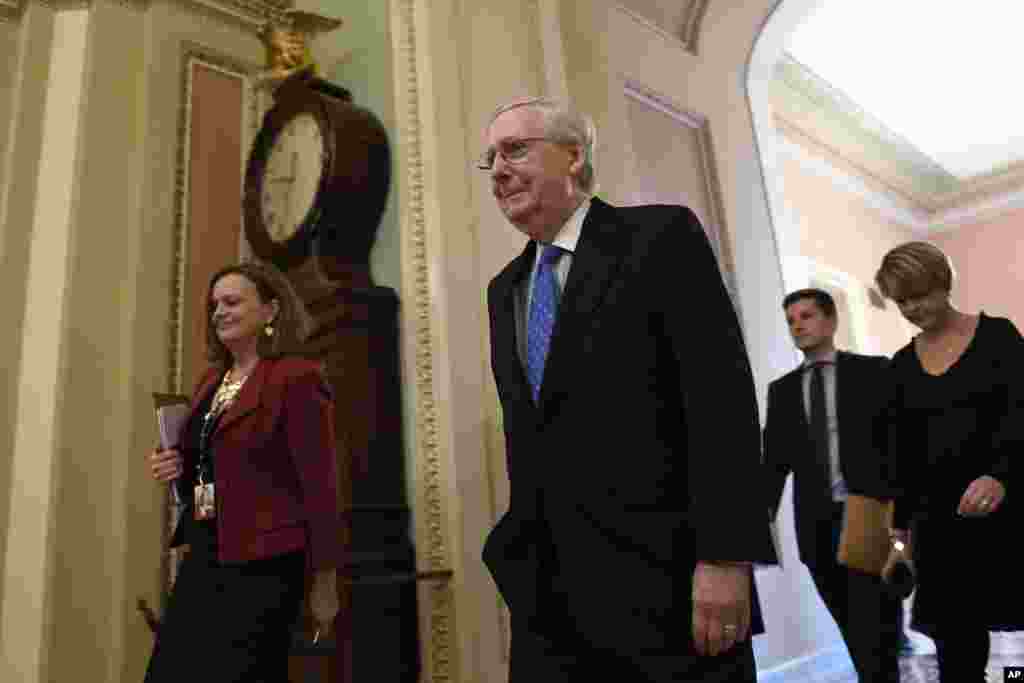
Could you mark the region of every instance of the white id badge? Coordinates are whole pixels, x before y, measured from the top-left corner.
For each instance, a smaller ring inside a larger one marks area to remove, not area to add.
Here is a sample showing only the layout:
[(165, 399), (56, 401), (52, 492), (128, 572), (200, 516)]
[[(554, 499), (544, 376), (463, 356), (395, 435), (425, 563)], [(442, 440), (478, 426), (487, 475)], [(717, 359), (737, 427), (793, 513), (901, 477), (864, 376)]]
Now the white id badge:
[(214, 482), (197, 484), (194, 488), (194, 516), (195, 520), (208, 520), (216, 517), (215, 494)]

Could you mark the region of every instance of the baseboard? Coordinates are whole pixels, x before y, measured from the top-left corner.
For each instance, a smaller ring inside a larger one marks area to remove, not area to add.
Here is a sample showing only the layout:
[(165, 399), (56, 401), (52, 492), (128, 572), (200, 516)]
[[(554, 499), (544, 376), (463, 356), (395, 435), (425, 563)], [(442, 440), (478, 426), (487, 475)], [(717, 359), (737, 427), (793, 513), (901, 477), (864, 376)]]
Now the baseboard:
[(758, 672), (757, 683), (830, 683), (834, 681), (855, 680), (856, 674), (846, 648), (842, 646), (836, 646), (786, 663), (770, 669)]

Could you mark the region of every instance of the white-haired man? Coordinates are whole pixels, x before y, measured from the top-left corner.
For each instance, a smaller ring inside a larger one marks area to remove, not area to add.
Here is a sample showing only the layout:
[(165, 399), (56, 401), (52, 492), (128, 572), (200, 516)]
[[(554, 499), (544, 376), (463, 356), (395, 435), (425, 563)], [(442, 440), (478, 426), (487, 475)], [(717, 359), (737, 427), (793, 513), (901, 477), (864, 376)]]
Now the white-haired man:
[(759, 477), (760, 436), (753, 382), (738, 322), (710, 246), (694, 213), (681, 206), (614, 207), (594, 197), (593, 127), (587, 118), (547, 99), (530, 99), (499, 108), (487, 127), (480, 167), (489, 172), (493, 194), (507, 219), (531, 239), (522, 253), (495, 277), (488, 289), (493, 369), (502, 406), (511, 494), (510, 507), (487, 539), (483, 557), (512, 613), (511, 683), (606, 680), (753, 683), (756, 677), (749, 632), (761, 626), (752, 587), (752, 562), (774, 562)]

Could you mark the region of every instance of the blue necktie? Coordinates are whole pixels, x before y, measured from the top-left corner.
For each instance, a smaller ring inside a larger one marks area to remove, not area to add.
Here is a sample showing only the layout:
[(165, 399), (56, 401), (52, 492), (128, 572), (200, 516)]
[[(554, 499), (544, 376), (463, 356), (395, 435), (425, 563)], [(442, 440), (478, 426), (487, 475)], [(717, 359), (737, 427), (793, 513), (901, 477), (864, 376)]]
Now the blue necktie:
[(563, 252), (563, 248), (552, 245), (548, 245), (543, 247), (533, 285), (527, 329), (527, 378), (530, 384), (534, 401), (538, 399), (551, 339), (557, 315), (559, 289), (554, 270), (554, 264)]

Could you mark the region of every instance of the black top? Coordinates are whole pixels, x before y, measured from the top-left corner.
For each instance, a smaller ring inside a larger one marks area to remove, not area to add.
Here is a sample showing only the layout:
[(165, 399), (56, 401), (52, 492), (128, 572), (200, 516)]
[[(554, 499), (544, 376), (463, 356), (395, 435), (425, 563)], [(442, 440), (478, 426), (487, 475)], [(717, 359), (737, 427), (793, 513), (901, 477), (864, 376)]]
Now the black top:
[[(216, 390), (212, 390), (202, 399), (188, 421), (181, 449), (184, 462), (182, 480), (179, 487), (182, 500), (185, 504), (182, 509), (182, 519), (184, 534), (184, 541), (191, 546), (193, 552), (208, 552), (216, 557), (217, 541), (215, 520), (198, 521), (194, 519), (194, 487), (198, 480), (198, 470), (197, 466), (200, 462), (203, 426), (205, 418), (212, 404)], [(204, 481), (214, 481), (214, 455), (211, 448), (204, 463)], [(219, 413), (208, 429), (211, 434), (220, 418)]]
[[(1009, 320), (981, 315), (974, 337), (958, 360), (943, 375), (933, 376), (924, 371), (912, 342), (894, 356), (892, 367), (895, 388), (890, 416), (890, 462), (899, 493), (893, 526), (913, 529), (913, 550), (918, 580), (912, 626), (933, 637), (948, 624), (995, 630), (1019, 630), (1024, 627), (1024, 592), (1019, 590), (1019, 566), (1000, 557), (1019, 535), (1022, 507), (1016, 500), (1011, 464), (1024, 445), (1024, 339)], [(995, 512), (979, 517), (962, 517), (957, 514), (958, 503), (971, 482), (984, 475), (992, 476), (1004, 484), (1008, 495)]]
[(1024, 339), (1009, 319), (988, 317), (982, 312), (974, 337), (958, 360), (942, 375), (932, 376), (922, 366), (912, 341), (894, 356), (892, 365), (895, 387), (890, 418), (890, 455), (896, 482), (904, 494), (897, 499), (895, 526), (905, 529), (911, 519), (953, 519), (961, 497), (969, 484), (980, 476), (991, 475), (1011, 490), (1011, 459), (1024, 447)]

